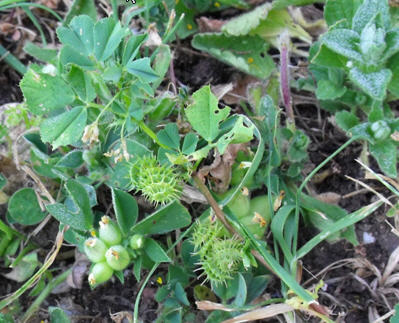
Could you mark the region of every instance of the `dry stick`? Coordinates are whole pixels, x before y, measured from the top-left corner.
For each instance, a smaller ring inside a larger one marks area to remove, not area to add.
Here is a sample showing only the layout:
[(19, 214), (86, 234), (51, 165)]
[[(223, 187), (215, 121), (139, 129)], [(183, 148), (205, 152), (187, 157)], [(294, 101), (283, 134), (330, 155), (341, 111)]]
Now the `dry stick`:
[[(224, 214), (204, 183), (202, 181), (198, 174), (193, 174), (193, 178), (198, 188), (205, 197), (213, 210), (216, 216), (222, 223), (231, 234), (236, 235), (240, 237), (240, 235), (230, 224), (226, 219)], [(255, 250), (251, 250), (252, 255), (263, 265), (275, 275), (274, 271), (270, 267), (262, 256)]]

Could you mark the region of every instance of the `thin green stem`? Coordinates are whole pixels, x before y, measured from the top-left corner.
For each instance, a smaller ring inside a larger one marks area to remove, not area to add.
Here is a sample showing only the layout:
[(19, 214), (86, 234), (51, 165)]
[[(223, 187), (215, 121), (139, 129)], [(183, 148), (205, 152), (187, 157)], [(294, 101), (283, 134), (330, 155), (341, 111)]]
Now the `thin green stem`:
[(170, 148), (160, 142), (157, 136), (142, 120), (137, 122), (139, 126), (144, 132), (145, 133), (158, 145), (163, 148), (167, 149)]
[[(333, 153), (329, 156), (312, 171), (305, 179), (300, 186), (297, 191), (296, 197), (295, 220), (295, 230), (293, 240), (292, 248), (293, 254), (296, 254), (297, 250), (298, 237), (299, 217), (299, 205), (302, 192), (304, 188), (311, 178), (322, 168), (330, 161), (347, 147), (355, 141), (359, 139), (359, 137), (355, 136), (351, 138)], [(297, 260), (294, 260), (291, 266), (291, 271), (295, 278), (296, 274)]]

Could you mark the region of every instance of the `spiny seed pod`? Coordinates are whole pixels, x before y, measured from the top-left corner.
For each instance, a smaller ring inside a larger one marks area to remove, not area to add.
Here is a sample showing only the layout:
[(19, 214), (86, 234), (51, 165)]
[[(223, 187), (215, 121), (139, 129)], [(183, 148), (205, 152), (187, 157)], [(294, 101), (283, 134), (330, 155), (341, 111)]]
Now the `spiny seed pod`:
[(91, 262), (96, 263), (100, 262), (105, 261), (105, 254), (107, 250), (107, 247), (103, 241), (99, 239), (94, 237), (95, 238), (90, 238), (85, 241), (84, 246), (84, 250), (87, 256)]
[(175, 173), (173, 168), (162, 165), (160, 165), (154, 157), (146, 156), (137, 159), (131, 166), (130, 173), (130, 177), (133, 188), (134, 189), (141, 192), (148, 200), (154, 203), (166, 204), (174, 200), (178, 199), (181, 193), (181, 189), (179, 176)]
[(107, 216), (103, 216), (100, 221), (99, 224), (100, 226), (99, 231), (99, 235), (100, 239), (104, 241), (108, 246), (116, 245), (120, 244), (122, 240), (122, 235), (120, 230), (118, 226)]
[(213, 241), (212, 247), (206, 255), (201, 258), (201, 266), (206, 276), (206, 280), (210, 280), (216, 283), (225, 283), (227, 280), (232, 279), (233, 276), (238, 270), (243, 258), (242, 251), (243, 246), (241, 242), (233, 238), (228, 239), (220, 239)]
[(126, 268), (129, 264), (130, 260), (130, 257), (127, 250), (122, 246), (120, 245), (116, 245), (111, 247), (110, 247), (106, 253), (106, 259), (107, 263), (112, 269), (117, 270), (122, 270)]
[(130, 247), (134, 250), (142, 249), (144, 246), (144, 241), (145, 243), (144, 236), (140, 234), (136, 234), (132, 236), (130, 240)]
[(198, 221), (194, 229), (192, 236), (192, 242), (194, 246), (194, 250), (200, 255), (205, 255), (212, 246), (213, 242), (219, 235), (222, 231), (224, 227), (220, 223), (219, 221), (211, 221), (211, 217), (202, 221), (203, 222)]
[(92, 268), (90, 273), (88, 277), (89, 284), (93, 287), (97, 286), (99, 284), (103, 283), (107, 281), (112, 277), (113, 273), (113, 269), (105, 262), (100, 262), (95, 264)]

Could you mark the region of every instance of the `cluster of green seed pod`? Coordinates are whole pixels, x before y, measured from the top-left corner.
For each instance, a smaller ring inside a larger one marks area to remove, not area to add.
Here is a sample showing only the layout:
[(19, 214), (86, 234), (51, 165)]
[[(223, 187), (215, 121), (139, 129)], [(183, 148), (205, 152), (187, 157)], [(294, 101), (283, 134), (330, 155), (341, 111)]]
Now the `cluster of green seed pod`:
[(133, 189), (137, 191), (141, 191), (146, 198), (153, 203), (160, 204), (166, 204), (179, 198), (182, 190), (179, 177), (175, 172), (174, 168), (159, 164), (155, 157), (150, 156), (138, 157), (131, 165), (130, 170), (130, 178)]
[(200, 266), (206, 276), (206, 279), (216, 283), (224, 283), (228, 280), (233, 278), (234, 274), (238, 272), (240, 265), (243, 261), (243, 242), (233, 237), (226, 237), (224, 234), (224, 227), (217, 221), (213, 221), (208, 218), (207, 220), (197, 223), (192, 236), (192, 242), (194, 245), (194, 252), (200, 256)]
[(93, 264), (88, 278), (90, 286), (94, 287), (109, 280), (115, 271), (120, 271), (125, 269), (130, 263), (131, 259), (137, 257), (137, 253), (144, 245), (144, 236), (136, 234), (130, 238), (129, 246), (125, 246), (127, 243), (123, 239), (122, 234), (117, 224), (107, 216), (103, 216), (99, 224), (98, 237), (92, 237), (87, 239), (84, 244), (84, 250), (88, 258)]

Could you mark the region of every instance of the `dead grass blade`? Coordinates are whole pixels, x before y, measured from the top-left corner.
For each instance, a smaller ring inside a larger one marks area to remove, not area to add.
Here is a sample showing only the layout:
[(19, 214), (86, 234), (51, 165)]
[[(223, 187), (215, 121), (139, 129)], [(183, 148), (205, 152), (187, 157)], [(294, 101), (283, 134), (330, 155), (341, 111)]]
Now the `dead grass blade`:
[(283, 303), (279, 304), (274, 304), (242, 314), (230, 319), (224, 321), (221, 323), (232, 323), (247, 322), (257, 320), (274, 317), (278, 315), (293, 311), (295, 309), (288, 304)]

